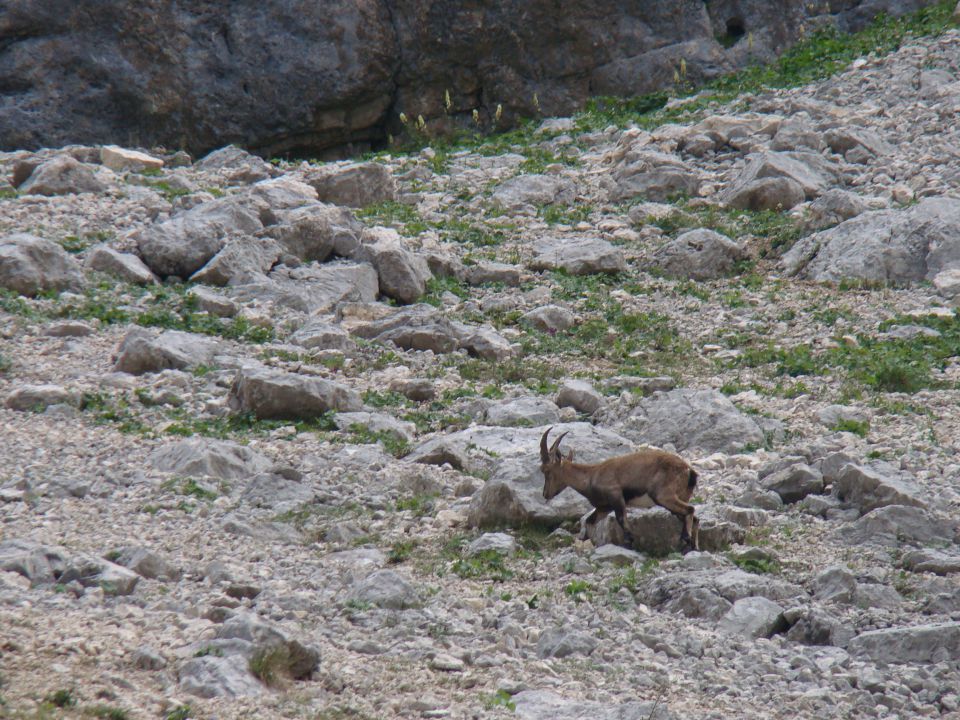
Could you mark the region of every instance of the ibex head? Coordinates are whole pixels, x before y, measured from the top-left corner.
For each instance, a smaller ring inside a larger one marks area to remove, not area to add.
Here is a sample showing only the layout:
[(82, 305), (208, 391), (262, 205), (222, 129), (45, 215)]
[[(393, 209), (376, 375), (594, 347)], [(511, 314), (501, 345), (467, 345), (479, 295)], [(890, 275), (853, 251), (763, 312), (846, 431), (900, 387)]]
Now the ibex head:
[(557, 437), (549, 449), (547, 444), (549, 432), (553, 428), (549, 428), (542, 436), (540, 445), (541, 463), (541, 468), (545, 481), (543, 491), (543, 495), (546, 500), (550, 500), (562, 491), (567, 485), (564, 479), (563, 463), (572, 461), (574, 451), (570, 451), (567, 457), (563, 457), (558, 447), (566, 432)]

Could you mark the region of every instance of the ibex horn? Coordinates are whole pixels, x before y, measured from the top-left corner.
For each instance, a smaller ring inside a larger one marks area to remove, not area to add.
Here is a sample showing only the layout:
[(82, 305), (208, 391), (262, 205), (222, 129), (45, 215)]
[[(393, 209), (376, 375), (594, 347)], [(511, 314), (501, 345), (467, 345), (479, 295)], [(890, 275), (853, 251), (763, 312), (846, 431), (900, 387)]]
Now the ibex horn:
[(549, 432), (553, 428), (548, 428), (546, 432), (542, 435), (540, 446), (541, 457), (541, 461), (545, 464), (549, 462), (549, 453), (547, 445), (547, 440)]
[(556, 451), (561, 441), (565, 436), (569, 432), (565, 432), (557, 437), (550, 449), (550, 453)]

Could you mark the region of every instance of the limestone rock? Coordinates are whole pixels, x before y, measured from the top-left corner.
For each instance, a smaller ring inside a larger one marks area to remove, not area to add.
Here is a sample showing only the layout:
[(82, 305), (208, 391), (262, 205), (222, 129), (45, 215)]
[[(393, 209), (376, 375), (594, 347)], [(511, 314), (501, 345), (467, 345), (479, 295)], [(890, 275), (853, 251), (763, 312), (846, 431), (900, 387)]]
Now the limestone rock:
[(908, 552), (902, 559), (903, 566), (915, 572), (931, 572), (941, 576), (960, 572), (960, 554), (953, 552), (943, 551), (930, 548), (926, 548)]
[(572, 275), (581, 275), (599, 273), (618, 273), (626, 270), (626, 264), (622, 251), (605, 240), (590, 238), (554, 238), (541, 241), (535, 248), (535, 256), (530, 266), (533, 270), (562, 270)]
[(901, 505), (889, 505), (868, 512), (855, 522), (839, 529), (837, 534), (850, 545), (865, 544), (896, 547), (904, 543), (926, 544), (933, 543), (955, 543), (958, 536), (958, 523), (953, 519), (935, 514), (920, 508)]
[(321, 320), (312, 320), (298, 330), (287, 339), (291, 343), (309, 349), (351, 351), (356, 348), (356, 344), (342, 327), (333, 323)]
[(796, 464), (767, 476), (761, 481), (761, 485), (764, 489), (776, 492), (784, 503), (793, 503), (801, 500), (810, 494), (822, 492), (824, 486), (822, 473), (804, 464)]
[(27, 539), (11, 538), (0, 542), (0, 570), (17, 573), (30, 581), (31, 586), (56, 582), (63, 572), (68, 562), (68, 557), (64, 548), (46, 546)]
[(849, 652), (856, 657), (865, 657), (875, 662), (892, 663), (917, 663), (932, 664), (953, 659), (960, 653), (960, 623), (953, 622), (936, 625), (921, 625), (913, 627), (884, 629), (862, 633), (851, 640), (848, 647)]
[(516, 541), (511, 535), (504, 533), (496, 533), (485, 533), (473, 541), (467, 546), (466, 553), (469, 556), (474, 556), (481, 553), (493, 551), (499, 554), (508, 555), (513, 555), (518, 548)]
[(523, 690), (512, 697), (517, 720), (676, 720), (677, 716), (665, 704), (652, 701), (630, 701), (618, 704), (580, 699), (568, 699), (550, 691), (536, 690)]
[(239, 370), (231, 388), (228, 402), (233, 409), (239, 412), (250, 412), (260, 419), (276, 419), (307, 420), (317, 417), (330, 410), (343, 411), (358, 411), (362, 409), (362, 402), (358, 393), (342, 384), (314, 377), (262, 368), (247, 367)]
[(391, 570), (378, 570), (358, 581), (351, 587), (344, 600), (365, 603), (369, 603), (378, 607), (399, 610), (409, 609), (418, 606), (421, 601), (419, 594), (414, 586), (404, 577), (398, 573)]
[(249, 671), (247, 658), (237, 653), (223, 657), (208, 655), (188, 660), (180, 667), (178, 672), (180, 689), (185, 693), (203, 698), (233, 697), (254, 697), (265, 693), (266, 689)]
[(324, 261), (332, 254), (342, 257), (352, 257), (359, 247), (362, 225), (348, 209), (325, 203), (313, 202), (283, 212), (275, 225), (266, 228), (264, 232), (279, 243), (284, 251), (304, 261)]
[(869, 210), (868, 205), (857, 195), (851, 192), (837, 188), (832, 188), (811, 203), (807, 209), (804, 222), (805, 227), (810, 230), (823, 230), (860, 215)]
[(365, 234), (364, 243), (356, 254), (357, 259), (369, 261), (377, 271), (380, 293), (406, 304), (414, 303), (425, 293), (427, 281), (433, 277), (425, 259), (407, 249), (402, 242), (398, 233), (394, 229), (378, 228)]
[(91, 193), (101, 193), (107, 188), (88, 167), (69, 156), (64, 155), (50, 159), (38, 166), (18, 189), (21, 194), (33, 194), (51, 196), (68, 194)]
[(356, 428), (377, 434), (386, 434), (401, 442), (408, 443), (413, 441), (415, 433), (415, 425), (410, 422), (401, 421), (386, 413), (361, 412), (340, 412), (335, 416), (334, 421), (339, 429), (344, 431)]
[(914, 480), (887, 463), (875, 462), (865, 466), (846, 464), (833, 478), (833, 494), (843, 502), (856, 507), (863, 513), (867, 513), (878, 508), (894, 505), (901, 505), (926, 508), (925, 494)]
[(378, 277), (375, 269), (369, 263), (357, 263), (342, 261), (284, 269), (275, 268), (267, 277), (256, 281), (230, 287), (230, 295), (240, 303), (269, 301), (300, 312), (311, 314), (331, 312), (339, 304), (347, 302), (374, 302), (379, 292)]
[(537, 655), (541, 658), (562, 658), (574, 655), (589, 656), (600, 643), (592, 634), (576, 631), (572, 631), (562, 628), (551, 628), (542, 633), (537, 643)]
[(747, 258), (747, 253), (743, 247), (725, 236), (711, 230), (701, 228), (686, 232), (659, 248), (654, 254), (652, 259), (653, 265), (669, 276), (699, 280), (716, 279), (730, 274), (735, 268), (737, 263)]
[(396, 200), (397, 196), (396, 184), (390, 171), (386, 166), (375, 162), (363, 163), (335, 163), (312, 169), (305, 175), (305, 181), (316, 189), (319, 201), (346, 206), (360, 208), (379, 203)]
[(835, 166), (820, 155), (807, 152), (771, 152), (752, 155), (749, 164), (727, 189), (721, 194), (721, 199), (725, 204), (742, 194), (745, 188), (758, 179), (769, 178), (787, 178), (799, 186), (808, 200), (818, 196), (837, 183), (838, 175)]
[(752, 418), (742, 413), (721, 393), (711, 390), (678, 389), (665, 393), (658, 393), (642, 400), (624, 422), (622, 432), (630, 438), (656, 446), (672, 445), (679, 451), (695, 448), (708, 452), (733, 452), (749, 444), (763, 443), (763, 432)]
[(507, 400), (489, 407), (486, 412), (487, 424), (498, 426), (535, 426), (550, 425), (559, 422), (558, 406), (547, 399), (531, 396)]
[(180, 569), (156, 553), (147, 548), (136, 546), (129, 546), (110, 554), (111, 561), (134, 572), (138, 575), (147, 579), (161, 579), (173, 581), (179, 580), (182, 574)]
[(576, 315), (568, 309), (553, 305), (544, 305), (524, 314), (521, 319), (542, 332), (553, 333), (568, 329), (576, 323)]
[(65, 404), (76, 404), (77, 396), (61, 386), (52, 384), (45, 384), (41, 385), (24, 385), (13, 390), (5, 399), (4, 406), (9, 409), (22, 412), (41, 411), (52, 405)]
[(134, 328), (127, 333), (118, 349), (114, 366), (115, 371), (137, 375), (171, 369), (188, 369), (202, 365), (207, 366), (212, 365), (219, 345), (217, 341), (205, 336), (179, 331), (165, 331), (161, 333), (142, 328)]
[(152, 271), (162, 278), (174, 276), (186, 279), (199, 270), (225, 246), (229, 238), (246, 235), (254, 235), (263, 228), (259, 215), (234, 198), (227, 197), (206, 202), (143, 230), (138, 237), (138, 247), (141, 258)]
[(90, 251), (86, 263), (90, 269), (109, 274), (131, 283), (141, 285), (150, 285), (157, 283), (157, 278), (138, 256), (130, 253), (122, 253), (115, 250), (106, 245), (99, 245)]
[(514, 210), (525, 205), (540, 206), (554, 204), (568, 205), (573, 202), (576, 196), (576, 188), (571, 181), (558, 177), (543, 175), (520, 175), (504, 182), (496, 188), (491, 197), (491, 202), (495, 207), (506, 210)]
[(768, 638), (780, 631), (786, 629), (786, 623), (783, 617), (784, 608), (774, 602), (763, 597), (748, 597), (736, 601), (728, 612), (720, 620), (718, 624), (718, 630), (723, 633), (748, 638)]
[(115, 145), (107, 145), (100, 148), (100, 160), (103, 165), (116, 172), (130, 171), (141, 172), (145, 170), (160, 170), (164, 165), (163, 160), (145, 153), (120, 147)]
[(161, 447), (154, 451), (150, 457), (150, 462), (156, 469), (181, 476), (204, 477), (212, 477), (224, 480), (237, 480), (246, 478), (269, 469), (271, 463), (267, 458), (245, 446), (233, 442), (202, 438), (188, 438)]
[(74, 259), (56, 243), (25, 233), (18, 233), (0, 238), (0, 287), (30, 297), (46, 291), (78, 290), (83, 287), (84, 281), (81, 269)]
[(791, 177), (767, 177), (754, 179), (744, 183), (739, 183), (724, 194), (723, 201), (725, 205), (732, 208), (755, 211), (771, 210), (776, 211), (787, 211), (803, 202), (807, 198), (803, 187)]
[(58, 578), (58, 583), (67, 584), (76, 581), (86, 588), (99, 587), (108, 595), (124, 596), (132, 594), (141, 577), (129, 570), (104, 559), (84, 556), (79, 556), (71, 559), (67, 562), (62, 574)]
[(556, 403), (559, 407), (573, 407), (576, 411), (587, 414), (592, 414), (601, 407), (604, 401), (602, 395), (587, 381), (570, 378), (563, 381), (558, 392)]
[(640, 197), (649, 201), (660, 202), (678, 195), (696, 196), (701, 183), (698, 172), (674, 155), (641, 148), (635, 151), (629, 151), (620, 162), (616, 164), (609, 177), (608, 190), (609, 199), (614, 203)]
[(187, 294), (188, 298), (196, 302), (197, 308), (214, 316), (227, 318), (236, 316), (239, 311), (237, 304), (217, 291), (201, 286), (195, 286), (190, 288)]
[(224, 246), (201, 268), (188, 279), (192, 282), (199, 282), (217, 286), (233, 285), (254, 282), (262, 279), (278, 261), (281, 254), (281, 246), (272, 238), (246, 237), (238, 237), (227, 240)]

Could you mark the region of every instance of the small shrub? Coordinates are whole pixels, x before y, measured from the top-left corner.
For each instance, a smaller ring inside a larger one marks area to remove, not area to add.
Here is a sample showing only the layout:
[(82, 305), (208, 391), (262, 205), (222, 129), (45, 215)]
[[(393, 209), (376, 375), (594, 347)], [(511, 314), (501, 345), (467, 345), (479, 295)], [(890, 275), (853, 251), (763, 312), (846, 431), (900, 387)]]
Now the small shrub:
[(76, 707), (77, 701), (71, 690), (65, 689), (60, 689), (48, 695), (45, 699), (45, 701), (59, 708)]
[(514, 576), (514, 572), (507, 567), (504, 556), (494, 550), (485, 550), (473, 555), (455, 560), (451, 567), (452, 572), (462, 578), (483, 578), (501, 582), (508, 580)]
[(188, 720), (191, 716), (191, 709), (189, 705), (181, 705), (174, 709), (174, 710), (167, 714), (165, 720)]
[(564, 593), (578, 603), (583, 601), (585, 597), (591, 594), (593, 587), (588, 581), (577, 579), (568, 583), (564, 588)]
[(857, 435), (862, 438), (865, 438), (869, 431), (870, 427), (870, 423), (866, 420), (862, 421), (858, 421), (850, 419), (841, 419), (830, 429), (836, 432), (849, 432)]
[(283, 644), (257, 649), (251, 657), (248, 664), (250, 672), (268, 687), (277, 687), (283, 684), (285, 680), (289, 675), (291, 659), (288, 647)]
[(735, 557), (731, 559), (736, 565), (745, 571), (755, 574), (774, 574), (779, 572), (780, 568), (779, 563), (772, 559), (767, 558), (745, 557)]

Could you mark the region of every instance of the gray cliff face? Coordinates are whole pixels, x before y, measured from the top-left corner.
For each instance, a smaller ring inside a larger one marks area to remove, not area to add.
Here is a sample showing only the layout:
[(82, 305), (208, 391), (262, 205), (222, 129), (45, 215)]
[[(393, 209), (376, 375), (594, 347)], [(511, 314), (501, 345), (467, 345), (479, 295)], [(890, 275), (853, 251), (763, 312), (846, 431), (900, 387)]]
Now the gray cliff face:
[[(878, 12), (903, 13), (931, 3), (927, 0), (834, 0), (810, 10), (799, 0), (639, 1), (560, 4), (554, 0), (520, 0), (492, 3), (464, 0), (326, 0), (312, 4), (285, 0), (241, 0), (227, 4), (203, 0), (175, 4), (158, 0), (9, 0), (0, 11), (0, 148), (10, 150), (77, 143), (180, 147), (198, 153), (229, 143), (238, 143), (263, 154), (342, 154), (383, 143), (388, 133), (399, 133), (398, 114), (422, 115), (436, 128), (471, 123), (474, 108), (488, 127), (498, 105), (504, 106), (501, 127), (526, 114), (567, 115), (592, 95), (637, 95), (670, 85), (682, 58), (691, 81), (698, 81), (771, 56), (797, 39), (799, 31), (830, 22), (846, 30), (857, 29)], [(715, 38), (740, 41), (725, 49)], [(452, 106), (444, 112), (445, 92), (450, 91)]]

